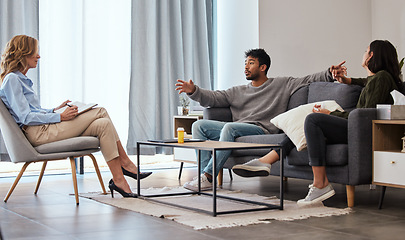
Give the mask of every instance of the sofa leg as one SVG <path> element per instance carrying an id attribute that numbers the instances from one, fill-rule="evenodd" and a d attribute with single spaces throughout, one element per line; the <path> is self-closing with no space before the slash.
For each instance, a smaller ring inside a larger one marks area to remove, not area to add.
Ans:
<path id="1" fill-rule="evenodd" d="M 355 186 L 350 185 L 346 185 L 347 201 L 348 207 L 354 207 L 354 200 Z"/>

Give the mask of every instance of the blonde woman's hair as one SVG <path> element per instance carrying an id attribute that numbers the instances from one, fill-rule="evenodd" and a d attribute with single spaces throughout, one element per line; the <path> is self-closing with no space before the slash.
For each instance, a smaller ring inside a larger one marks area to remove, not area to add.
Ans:
<path id="1" fill-rule="evenodd" d="M 32 37 L 24 35 L 15 36 L 7 43 L 5 48 L 1 57 L 1 61 L 0 65 L 1 69 L 0 79 L 1 83 L 7 74 L 16 71 L 23 71 L 27 66 L 26 57 L 30 56 L 37 53 L 38 49 L 38 40 Z"/>

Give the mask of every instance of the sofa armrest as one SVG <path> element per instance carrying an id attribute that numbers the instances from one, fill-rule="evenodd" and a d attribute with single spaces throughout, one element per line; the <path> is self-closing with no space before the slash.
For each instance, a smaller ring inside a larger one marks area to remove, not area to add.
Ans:
<path id="1" fill-rule="evenodd" d="M 231 111 L 229 107 L 214 107 L 212 108 L 204 108 L 203 113 L 203 118 L 209 120 L 214 120 L 226 122 L 232 122 L 232 115 Z"/>
<path id="2" fill-rule="evenodd" d="M 372 120 L 375 120 L 377 117 L 377 110 L 374 108 L 359 108 L 350 112 L 348 120 L 348 148 L 349 180 L 349 185 L 370 184 L 372 180 Z"/>

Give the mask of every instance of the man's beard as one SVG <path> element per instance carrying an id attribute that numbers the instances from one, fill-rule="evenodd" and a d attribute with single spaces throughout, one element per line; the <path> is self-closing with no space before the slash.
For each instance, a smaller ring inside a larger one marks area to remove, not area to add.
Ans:
<path id="1" fill-rule="evenodd" d="M 259 76 L 259 74 L 257 73 L 253 73 L 249 72 L 250 74 L 250 76 L 246 76 L 246 80 L 256 80 Z"/>

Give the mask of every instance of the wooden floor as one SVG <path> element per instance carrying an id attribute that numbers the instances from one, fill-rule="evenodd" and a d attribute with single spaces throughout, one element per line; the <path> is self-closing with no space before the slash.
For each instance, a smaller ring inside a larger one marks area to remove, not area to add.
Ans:
<path id="1" fill-rule="evenodd" d="M 319 218 L 313 218 L 288 222 L 274 221 L 269 224 L 259 224 L 250 226 L 197 231 L 169 220 L 144 215 L 95 202 L 84 198 L 80 198 L 80 205 L 76 207 L 73 191 L 71 176 L 67 174 L 45 176 L 37 196 L 33 195 L 37 177 L 30 176 L 24 177 L 7 203 L 0 202 L 0 226 L 3 239 L 9 240 L 14 239 L 110 239 L 118 240 L 127 239 L 191 239 L 195 240 L 220 239 L 261 239 L 329 239 L 405 239 L 405 189 L 387 188 L 383 210 L 377 210 L 380 188 L 371 191 L 369 186 L 356 187 L 355 206 L 351 214 L 342 216 Z M 224 175 L 224 189 L 241 189 L 247 192 L 270 196 L 278 194 L 279 181 L 277 177 L 255 178 L 246 179 L 235 176 L 231 183 L 227 171 Z M 178 178 L 178 169 L 156 170 L 153 175 L 143 181 L 143 187 L 149 187 L 178 186 L 191 179 L 196 175 L 196 168 L 185 168 L 180 182 Z M 286 185 L 285 199 L 295 201 L 306 196 L 308 185 L 312 182 L 304 180 L 289 179 Z M 79 192 L 101 191 L 95 173 L 87 173 L 78 176 Z M 325 205 L 340 208 L 346 208 L 346 199 L 345 186 L 333 184 L 337 194 L 329 200 L 325 201 Z M 9 177 L 2 177 L 0 181 L 0 197 L 5 196 L 14 179 Z M 112 175 L 105 170 L 102 174 L 106 185 Z M 136 187 L 136 180 L 128 179 L 131 186 Z"/>

